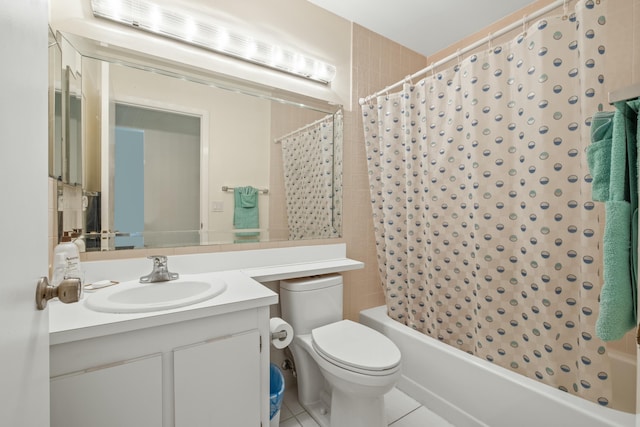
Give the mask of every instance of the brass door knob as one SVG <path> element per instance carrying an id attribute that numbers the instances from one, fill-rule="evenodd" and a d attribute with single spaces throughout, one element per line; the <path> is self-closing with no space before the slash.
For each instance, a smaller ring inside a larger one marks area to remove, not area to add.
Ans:
<path id="1" fill-rule="evenodd" d="M 49 285 L 48 278 L 43 276 L 38 280 L 36 292 L 36 306 L 38 310 L 44 310 L 48 300 L 57 297 L 62 303 L 72 303 L 76 302 L 80 299 L 81 291 L 81 280 L 78 278 L 71 278 L 65 279 L 56 287 Z"/>

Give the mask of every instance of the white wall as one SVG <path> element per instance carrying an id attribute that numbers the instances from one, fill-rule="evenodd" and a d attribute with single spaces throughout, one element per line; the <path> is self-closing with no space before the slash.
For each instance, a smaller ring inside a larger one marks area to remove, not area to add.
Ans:
<path id="1" fill-rule="evenodd" d="M 284 47 L 288 47 L 335 65 L 337 69 L 337 76 L 331 86 L 327 86 L 203 50 L 156 36 L 102 19 L 93 18 L 89 0 L 51 0 L 50 22 L 53 29 L 79 35 L 113 45 L 135 50 L 236 78 L 259 83 L 300 94 L 345 105 L 350 105 L 351 87 L 351 23 L 304 0 L 217 0 L 213 7 L 205 0 L 175 0 L 171 2 L 172 8 L 180 5 L 192 9 L 199 15 L 210 15 L 218 22 L 258 38 Z"/>

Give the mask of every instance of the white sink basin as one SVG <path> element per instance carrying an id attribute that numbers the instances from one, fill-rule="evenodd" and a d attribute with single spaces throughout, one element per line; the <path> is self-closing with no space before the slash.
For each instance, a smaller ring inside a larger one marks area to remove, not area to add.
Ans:
<path id="1" fill-rule="evenodd" d="M 176 280 L 143 284 L 136 281 L 125 282 L 111 287 L 99 290 L 89 296 L 86 301 L 87 307 L 95 311 L 113 313 L 132 313 L 156 311 L 182 307 L 198 303 L 213 298 L 226 290 L 226 284 L 223 280 L 213 277 L 184 276 Z"/>

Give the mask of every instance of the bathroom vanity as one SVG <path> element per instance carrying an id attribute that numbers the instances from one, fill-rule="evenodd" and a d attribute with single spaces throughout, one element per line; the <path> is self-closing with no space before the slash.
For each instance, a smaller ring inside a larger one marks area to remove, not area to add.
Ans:
<path id="1" fill-rule="evenodd" d="M 259 283 L 363 268 L 362 263 L 345 258 L 344 244 L 313 247 L 271 249 L 230 253 L 169 256 L 170 268 L 181 273 L 211 275 L 227 284 L 225 291 L 211 299 L 184 307 L 143 313 L 108 313 L 91 310 L 86 302 L 92 296 L 88 293 L 80 303 L 67 305 L 54 301 L 50 303 L 51 427 L 110 426 L 189 427 L 205 425 L 216 425 L 228 427 L 267 426 L 269 422 L 269 306 L 278 302 L 277 294 Z M 149 270 L 149 259 L 130 259 L 119 261 L 103 261 L 83 264 L 88 282 L 107 279 L 131 280 Z M 222 265 L 229 269 L 216 271 Z"/>
<path id="2" fill-rule="evenodd" d="M 74 306 L 51 305 L 52 327 L 67 322 L 75 323 L 74 329 L 52 331 L 50 356 L 51 370 L 51 426 L 69 427 L 74 426 L 196 426 L 200 425 L 257 426 L 268 419 L 268 406 L 262 397 L 268 396 L 269 305 L 277 303 L 277 295 L 240 272 L 216 273 L 229 286 L 225 292 L 207 301 L 183 308 L 160 312 L 129 314 L 94 312 L 85 307 L 86 300 Z"/>

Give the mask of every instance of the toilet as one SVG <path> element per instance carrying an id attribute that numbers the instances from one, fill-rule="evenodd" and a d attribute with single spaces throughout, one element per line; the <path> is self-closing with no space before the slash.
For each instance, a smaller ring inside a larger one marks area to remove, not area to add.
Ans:
<path id="1" fill-rule="evenodd" d="M 294 339 L 289 347 L 293 355 L 297 376 L 299 402 L 322 427 L 387 427 L 384 409 L 384 394 L 393 388 L 401 373 L 401 353 L 393 342 L 379 332 L 351 320 L 342 320 L 342 308 L 343 284 L 341 275 L 324 275 L 301 279 L 285 280 L 280 282 L 281 317 L 294 329 Z"/>

